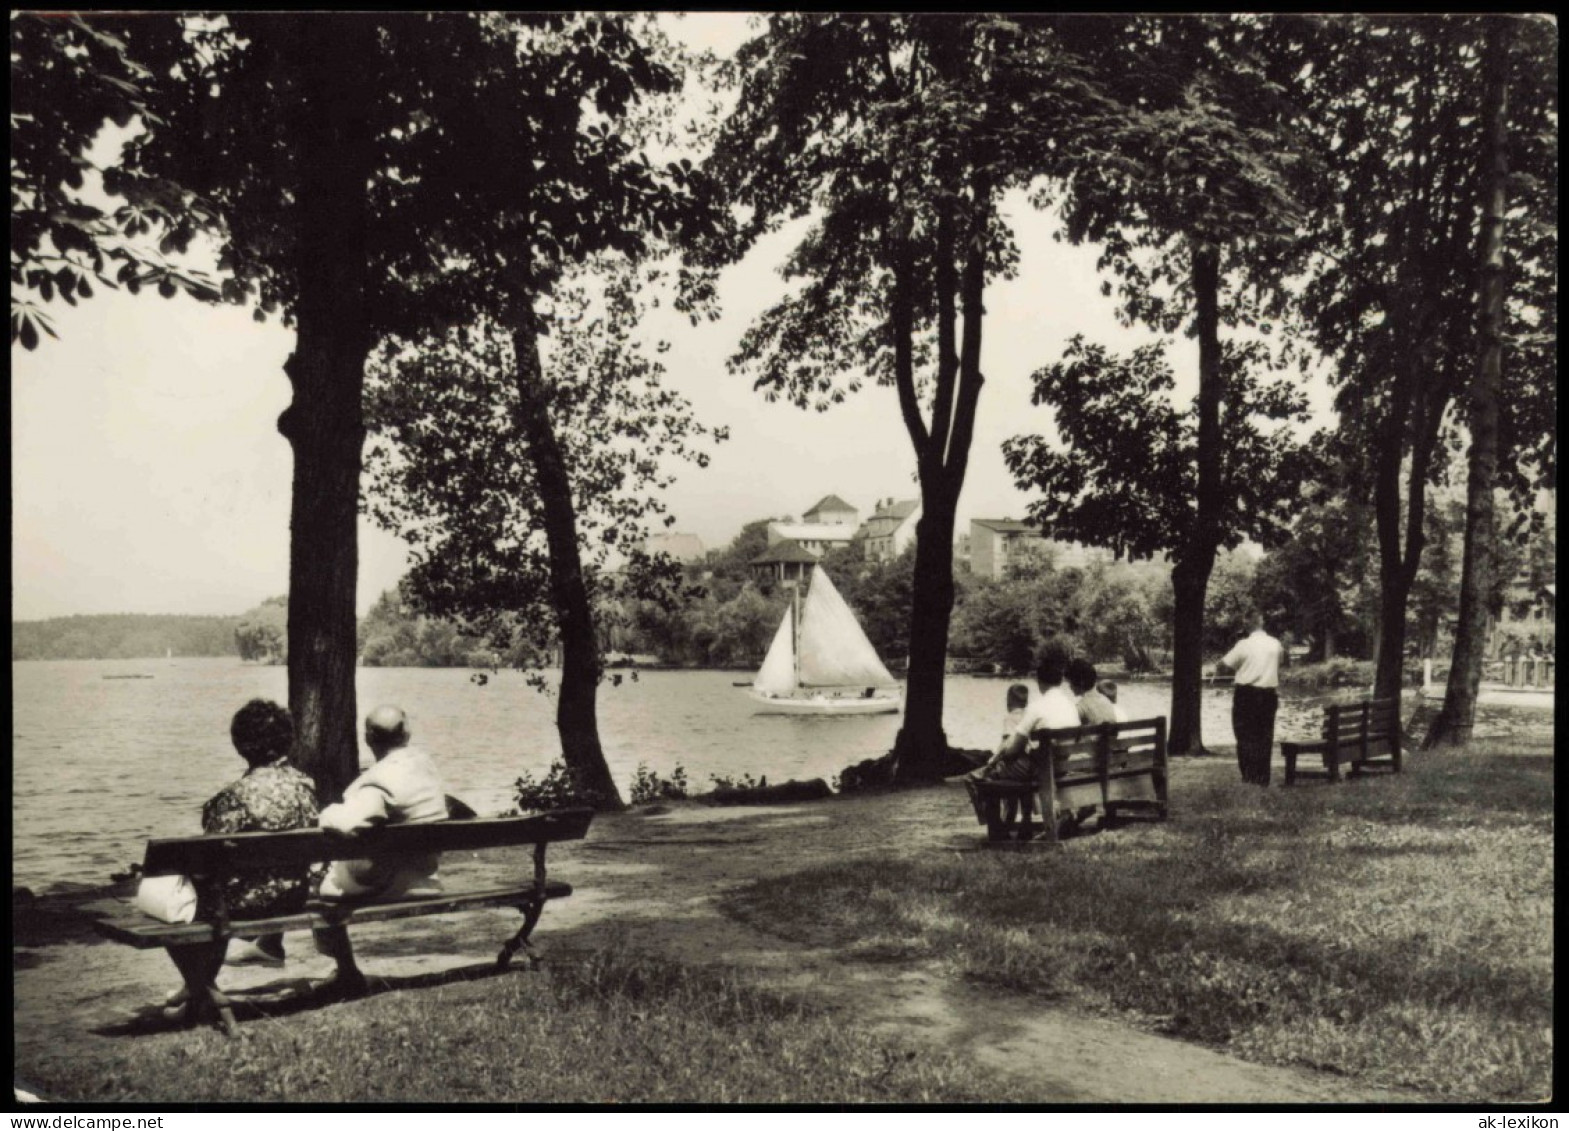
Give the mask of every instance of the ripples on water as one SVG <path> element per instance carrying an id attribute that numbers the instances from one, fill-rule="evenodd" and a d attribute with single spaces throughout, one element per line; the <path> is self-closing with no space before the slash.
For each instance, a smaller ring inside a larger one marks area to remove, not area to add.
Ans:
<path id="1" fill-rule="evenodd" d="M 286 701 L 285 669 L 247 665 L 231 659 L 13 662 L 13 883 L 37 887 L 60 881 L 105 883 L 110 873 L 140 859 L 146 838 L 198 834 L 200 805 L 245 769 L 227 737 L 232 712 L 253 696 Z M 665 776 L 682 764 L 694 788 L 707 789 L 710 775 L 830 779 L 846 766 L 889 750 L 901 722 L 899 715 L 830 719 L 754 714 L 746 689 L 732 686 L 740 672 L 644 672 L 601 690 L 599 720 L 607 758 L 624 794 L 639 762 Z M 438 758 L 450 791 L 486 814 L 510 807 L 512 782 L 524 771 L 540 777 L 558 755 L 553 701 L 527 687 L 518 673 L 500 673 L 481 688 L 462 670 L 364 668 L 357 675 L 361 711 L 382 702 L 395 702 L 409 713 L 415 741 Z M 946 688 L 945 721 L 951 742 L 966 747 L 991 747 L 1000 736 L 1007 680 L 951 677 Z M 1119 701 L 1135 719 L 1169 712 L 1167 683 L 1123 683 Z M 1320 699 L 1283 703 L 1276 737 L 1309 737 L 1316 731 Z M 1231 744 L 1228 690 L 1204 692 L 1204 738 L 1211 744 Z M 141 673 L 153 679 L 108 679 L 104 676 Z"/>

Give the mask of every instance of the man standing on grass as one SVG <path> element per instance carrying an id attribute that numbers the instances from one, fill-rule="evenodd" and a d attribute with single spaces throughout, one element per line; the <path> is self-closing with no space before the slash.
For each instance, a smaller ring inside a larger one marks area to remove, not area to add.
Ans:
<path id="1" fill-rule="evenodd" d="M 1281 642 L 1267 631 L 1264 617 L 1258 615 L 1252 633 L 1237 643 L 1220 663 L 1235 673 L 1232 712 L 1232 724 L 1236 742 L 1239 768 L 1244 782 L 1265 786 L 1269 785 L 1275 720 L 1278 704 L 1278 679 L 1283 650 Z"/>

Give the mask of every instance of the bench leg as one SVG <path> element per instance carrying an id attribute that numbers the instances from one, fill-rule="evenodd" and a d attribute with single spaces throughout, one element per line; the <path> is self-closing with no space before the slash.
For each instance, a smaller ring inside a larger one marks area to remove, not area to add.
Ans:
<path id="1" fill-rule="evenodd" d="M 216 977 L 221 968 L 226 949 L 226 940 L 221 939 L 210 943 L 165 948 L 184 979 L 187 993 L 186 1020 L 192 1024 L 216 1022 L 229 1037 L 238 1032 L 230 1001 L 216 988 Z"/>
<path id="2" fill-rule="evenodd" d="M 1289 787 L 1295 783 L 1297 754 L 1293 748 L 1283 751 L 1285 767 L 1284 785 Z"/>
<path id="3" fill-rule="evenodd" d="M 540 897 L 519 906 L 524 916 L 524 923 L 517 933 L 504 944 L 497 958 L 498 969 L 506 969 L 519 948 L 527 951 L 532 965 L 537 966 L 541 960 L 531 944 L 529 937 L 541 917 L 545 901 Z"/>
<path id="4" fill-rule="evenodd" d="M 319 992 L 324 992 L 334 996 L 355 997 L 363 995 L 367 989 L 366 979 L 356 964 L 346 924 L 339 923 L 312 929 L 313 938 L 319 952 L 334 959 L 336 966 L 334 974 L 326 981 L 313 987 Z"/>

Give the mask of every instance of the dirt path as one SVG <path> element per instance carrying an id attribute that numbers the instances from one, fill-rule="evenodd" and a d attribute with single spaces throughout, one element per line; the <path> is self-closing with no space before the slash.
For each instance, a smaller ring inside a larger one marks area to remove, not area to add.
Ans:
<path id="1" fill-rule="evenodd" d="M 761 983 L 802 994 L 860 1024 L 945 1047 L 998 1072 L 1020 1078 L 1042 1102 L 1125 1103 L 1243 1103 L 1422 1102 L 1423 1095 L 1372 1088 L 1320 1072 L 1253 1065 L 1196 1045 L 1023 997 L 995 993 L 946 975 L 934 964 L 855 962 L 826 943 L 787 941 L 728 918 L 717 905 L 726 890 L 756 878 L 888 851 L 890 844 L 911 852 L 975 851 L 979 834 L 955 789 L 947 788 L 764 809 L 716 809 L 685 805 L 598 819 L 587 841 L 553 850 L 553 873 L 572 882 L 578 894 L 549 908 L 537 936 L 543 949 L 568 953 L 607 943 L 662 955 L 690 964 L 717 964 L 741 969 Z M 175 983 L 165 955 L 101 943 L 61 901 L 45 900 L 14 927 L 16 1070 L 56 1060 L 89 1058 L 126 1034 L 126 1020 Z M 512 927 L 515 913 L 486 911 L 360 928 L 356 946 L 368 975 L 401 983 L 484 960 Z M 330 970 L 302 934 L 289 936 L 288 971 L 244 970 L 225 973 L 225 987 L 276 995 Z M 448 859 L 442 868 L 453 891 L 504 875 L 493 858 Z"/>

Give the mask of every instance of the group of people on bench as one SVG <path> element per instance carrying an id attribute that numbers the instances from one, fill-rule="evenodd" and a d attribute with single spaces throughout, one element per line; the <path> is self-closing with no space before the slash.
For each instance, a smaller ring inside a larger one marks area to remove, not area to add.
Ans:
<path id="1" fill-rule="evenodd" d="M 1111 680 L 1099 680 L 1095 667 L 1083 658 L 1070 659 L 1063 650 L 1046 648 L 1036 668 L 1038 695 L 1031 699 L 1026 684 L 1013 684 L 1007 692 L 1007 712 L 1002 739 L 996 751 L 966 777 L 972 780 L 1031 781 L 1033 774 L 1029 754 L 1030 737 L 1036 731 L 1129 721 L 1125 712 L 1116 704 L 1117 686 Z"/>
<path id="2" fill-rule="evenodd" d="M 281 831 L 318 826 L 332 834 L 348 836 L 377 825 L 442 820 L 449 815 L 448 798 L 432 757 L 411 744 L 407 716 L 398 706 L 378 706 L 365 720 L 364 738 L 376 761 L 345 789 L 342 801 L 318 810 L 316 783 L 290 761 L 295 732 L 289 710 L 268 700 L 252 699 L 235 714 L 231 724 L 231 742 L 249 767 L 245 774 L 210 799 L 202 810 L 202 831 L 208 835 Z M 336 861 L 324 870 L 255 870 L 223 880 L 222 897 L 231 919 L 254 919 L 301 912 L 308 899 L 371 901 L 416 897 L 441 892 L 436 853 Z M 337 971 L 326 987 L 352 993 L 363 987 L 363 977 L 354 965 L 344 926 L 321 928 L 313 932 L 318 951 L 336 959 Z M 282 967 L 286 961 L 282 935 L 231 939 L 224 964 Z M 218 890 L 198 884 L 198 917 L 209 917 L 218 903 Z M 169 999 L 171 1006 L 183 1002 L 184 988 Z"/>

